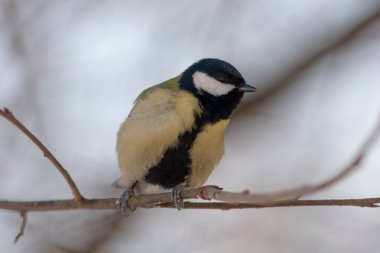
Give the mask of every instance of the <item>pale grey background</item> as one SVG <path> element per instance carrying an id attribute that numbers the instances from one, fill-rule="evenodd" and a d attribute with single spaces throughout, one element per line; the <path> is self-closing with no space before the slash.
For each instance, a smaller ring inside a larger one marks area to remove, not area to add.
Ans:
<path id="1" fill-rule="evenodd" d="M 109 186 L 119 175 L 114 152 L 115 136 L 119 125 L 131 108 L 134 98 L 145 88 L 177 75 L 193 62 L 203 57 L 217 57 L 233 63 L 249 81 L 259 89 L 257 94 L 247 96 L 244 104 L 234 115 L 226 137 L 226 155 L 208 181 L 230 190 L 272 191 L 319 181 L 331 176 L 347 162 L 375 124 L 380 112 L 380 0 L 246 1 L 140 1 L 39 0 L 31 1 L 0 0 L 0 106 L 9 107 L 51 150 L 68 170 L 86 197 L 118 197 L 121 192 Z M 160 252 L 374 252 L 380 247 L 380 209 L 304 207 L 255 210 L 221 211 L 189 210 L 140 210 L 126 220 L 113 211 L 78 211 L 31 213 L 24 237 L 14 246 L 13 241 L 21 222 L 18 214 L 0 210 L 0 252 L 145 252 L 152 250 Z M 0 119 L 0 199 L 27 200 L 70 198 L 70 191 L 61 176 L 30 142 L 5 120 Z M 379 142 L 371 151 L 360 170 L 335 186 L 310 198 L 376 197 L 380 195 L 380 146 Z"/>

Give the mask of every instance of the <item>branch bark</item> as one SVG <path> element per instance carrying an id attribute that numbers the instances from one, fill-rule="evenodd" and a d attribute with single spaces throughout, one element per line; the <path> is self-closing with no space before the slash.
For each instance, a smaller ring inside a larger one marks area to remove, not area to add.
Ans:
<path id="1" fill-rule="evenodd" d="M 271 201 L 252 203 L 237 202 L 233 203 L 223 202 L 192 202 L 184 201 L 184 209 L 211 209 L 228 210 L 232 209 L 261 208 L 284 207 L 309 206 L 342 206 L 365 207 L 377 207 L 380 203 L 380 197 L 376 198 L 346 199 L 312 200 L 299 200 L 295 199 Z M 0 209 L 16 211 L 21 213 L 32 212 L 70 210 L 88 209 L 95 210 L 114 210 L 119 209 L 119 198 L 107 198 L 103 199 L 86 199 L 80 203 L 73 200 L 28 201 L 0 201 Z M 164 193 L 154 194 L 133 196 L 129 199 L 128 204 L 131 208 L 153 208 L 157 207 L 170 208 L 176 208 L 172 202 L 172 195 L 170 191 Z M 219 196 L 223 196 L 225 192 L 221 188 L 214 186 L 205 186 L 197 188 L 183 190 L 182 195 L 183 199 L 217 200 Z M 239 193 L 244 199 L 245 193 Z"/>
<path id="2" fill-rule="evenodd" d="M 15 117 L 11 111 L 6 108 L 2 108 L 4 109 L 0 109 L 0 115 L 2 116 L 15 126 L 31 140 L 42 152 L 45 157 L 54 165 L 64 178 L 68 184 L 74 196 L 74 201 L 80 202 L 84 200 L 84 199 L 75 183 L 67 171 L 41 141 L 33 134 Z"/>

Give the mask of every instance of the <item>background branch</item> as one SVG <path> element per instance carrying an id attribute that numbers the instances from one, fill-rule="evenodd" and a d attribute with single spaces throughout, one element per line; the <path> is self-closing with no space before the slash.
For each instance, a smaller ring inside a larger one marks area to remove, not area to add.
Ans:
<path id="1" fill-rule="evenodd" d="M 305 57 L 305 59 L 301 60 L 293 67 L 283 75 L 271 83 L 268 83 L 262 86 L 271 87 L 271 88 L 265 91 L 261 91 L 260 93 L 253 97 L 244 101 L 237 109 L 235 113 L 236 116 L 239 117 L 239 115 L 244 115 L 246 111 L 259 104 L 276 94 L 288 86 L 294 84 L 294 80 L 314 65 L 324 57 L 331 54 L 336 51 L 345 46 L 356 38 L 361 33 L 367 28 L 371 26 L 379 20 L 380 16 L 380 9 L 378 9 L 370 15 L 365 17 L 356 24 L 348 31 L 343 35 L 335 41 L 329 44 L 325 47 L 318 50 Z"/>

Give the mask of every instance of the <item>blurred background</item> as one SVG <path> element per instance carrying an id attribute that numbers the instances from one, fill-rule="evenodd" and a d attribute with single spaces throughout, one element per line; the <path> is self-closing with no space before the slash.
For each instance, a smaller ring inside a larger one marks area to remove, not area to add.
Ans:
<path id="1" fill-rule="evenodd" d="M 110 186 L 119 175 L 115 153 L 116 133 L 121 122 L 127 116 L 135 98 L 143 89 L 173 77 L 197 60 L 207 57 L 217 57 L 232 63 L 239 69 L 247 81 L 258 88 L 258 93 L 246 95 L 244 102 L 234 114 L 226 136 L 226 155 L 208 181 L 232 191 L 268 192 L 306 184 L 316 183 L 333 175 L 351 158 L 379 119 L 380 107 L 380 0 L 240 1 L 167 1 L 11 0 L 0 0 L 0 107 L 7 107 L 46 144 L 70 173 L 85 197 L 118 197 L 122 192 Z M 17 213 L 0 210 L 0 247 L 2 252 L 149 252 L 280 252 L 375 252 L 380 246 L 380 211 L 376 209 L 341 207 L 301 207 L 226 211 L 210 210 L 196 210 L 140 209 L 127 219 L 113 211 L 73 211 L 30 213 L 24 237 L 14 246 L 13 241 L 22 220 Z M 19 200 L 40 200 L 70 198 L 71 192 L 62 177 L 33 144 L 4 119 L 0 119 L 0 199 Z M 380 196 L 380 143 L 376 144 L 360 168 L 347 179 L 324 191 L 306 198 L 355 198 Z"/>

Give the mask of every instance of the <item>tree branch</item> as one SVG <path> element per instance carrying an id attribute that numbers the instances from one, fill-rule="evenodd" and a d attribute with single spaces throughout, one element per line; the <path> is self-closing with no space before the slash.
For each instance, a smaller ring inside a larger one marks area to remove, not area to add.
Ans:
<path id="1" fill-rule="evenodd" d="M 364 207 L 377 207 L 380 203 L 380 197 L 376 198 L 346 199 L 312 200 L 297 200 L 297 199 L 273 201 L 268 201 L 260 203 L 245 203 L 209 202 L 191 202 L 185 201 L 184 209 L 218 209 L 223 210 L 253 208 L 290 207 L 303 206 L 341 206 Z M 0 209 L 4 209 L 8 210 L 17 211 L 21 213 L 30 212 L 52 211 L 69 210 L 89 209 L 94 210 L 114 210 L 119 209 L 119 198 L 108 198 L 104 199 L 86 199 L 81 202 L 76 202 L 72 200 L 29 201 L 0 201 Z M 133 196 L 129 199 L 128 204 L 131 208 L 153 208 L 157 207 L 170 208 L 176 208 L 172 202 L 172 195 L 170 191 L 164 193 L 154 194 Z M 223 195 L 223 191 L 219 188 L 215 186 L 205 186 L 197 188 L 183 190 L 182 199 L 194 199 L 213 200 L 216 193 Z M 239 194 L 244 196 L 244 193 Z"/>
<path id="2" fill-rule="evenodd" d="M 26 211 L 22 211 L 21 210 L 20 215 L 22 219 L 22 221 L 19 232 L 16 236 L 14 241 L 15 245 L 19 239 L 23 236 L 27 222 L 27 213 Z"/>
<path id="3" fill-rule="evenodd" d="M 54 156 L 39 139 L 26 128 L 7 108 L 2 108 L 4 109 L 0 109 L 0 115 L 2 116 L 15 126 L 29 138 L 43 153 L 44 156 L 54 165 L 64 178 L 68 184 L 74 196 L 74 201 L 80 202 L 84 200 L 84 199 L 75 183 L 67 171 L 59 162 Z"/>
<path id="4" fill-rule="evenodd" d="M 346 177 L 349 174 L 356 169 L 357 169 L 379 137 L 380 133 L 380 116 L 379 118 L 376 126 L 374 129 L 367 138 L 355 156 L 348 165 L 347 165 L 339 172 L 333 177 L 313 187 L 310 191 L 305 193 L 305 194 L 309 194 L 315 192 L 320 191 L 332 185 Z"/>
<path id="5" fill-rule="evenodd" d="M 298 198 L 304 195 L 313 193 L 318 192 L 327 188 L 342 180 L 343 179 L 356 169 L 357 169 L 379 137 L 380 133 L 380 116 L 376 126 L 367 138 L 357 152 L 353 159 L 333 176 L 313 186 L 301 186 L 296 188 L 278 192 L 279 193 L 270 194 L 263 196 L 265 197 L 264 201 L 273 201 L 282 199 L 293 198 Z M 228 194 L 230 199 L 234 197 L 233 194 Z M 227 198 L 224 199 L 224 201 L 229 202 Z M 244 202 L 253 202 L 248 200 Z"/>
<path id="6" fill-rule="evenodd" d="M 380 134 L 380 119 L 378 124 L 365 141 L 357 153 L 355 157 L 334 176 L 314 186 L 304 186 L 282 191 L 262 194 L 253 194 L 246 191 L 240 193 L 224 191 L 219 186 L 207 186 L 191 189 L 184 189 L 180 195 L 184 200 L 191 199 L 214 200 L 210 202 L 191 202 L 187 201 L 183 204 L 185 209 L 216 209 L 223 210 L 251 208 L 289 207 L 300 206 L 344 206 L 367 207 L 378 207 L 380 204 L 380 198 L 344 199 L 316 200 L 298 200 L 301 196 L 323 190 L 341 180 L 358 167 L 376 141 Z M 85 199 L 80 193 L 76 185 L 69 174 L 45 146 L 19 121 L 14 116 L 8 109 L 4 108 L 0 113 L 4 117 L 24 133 L 43 153 L 53 164 L 63 176 L 69 185 L 74 195 L 74 199 L 64 200 L 32 201 L 10 201 L 0 200 L 0 209 L 15 211 L 19 212 L 22 218 L 22 224 L 19 232 L 15 239 L 15 243 L 23 235 L 27 221 L 27 212 L 68 210 L 89 209 L 119 209 L 119 199 L 115 198 L 97 199 Z M 175 208 L 173 201 L 171 192 L 163 192 L 165 193 L 133 196 L 129 198 L 127 205 L 133 209 L 139 208 L 153 208 L 157 207 L 168 208 Z"/>
<path id="7" fill-rule="evenodd" d="M 206 186 L 198 188 L 184 190 L 181 195 L 183 199 L 189 199 L 200 198 L 206 200 L 216 200 L 231 204 L 234 206 L 246 206 L 241 204 L 246 203 L 250 205 L 264 207 L 273 205 L 273 203 L 282 205 L 289 203 L 297 205 L 303 202 L 296 202 L 301 196 L 322 190 L 334 184 L 345 177 L 360 165 L 360 163 L 373 145 L 380 134 L 380 119 L 378 124 L 365 141 L 355 157 L 334 176 L 314 186 L 303 186 L 277 192 L 258 194 L 253 194 L 246 191 L 241 193 L 224 191 L 220 188 L 216 186 Z M 10 121 L 32 140 L 43 152 L 46 157 L 55 165 L 65 178 L 73 192 L 74 196 L 73 200 L 34 201 L 28 202 L 0 201 L 0 209 L 7 209 L 21 212 L 34 211 L 48 211 L 72 209 L 111 209 L 118 208 L 118 204 L 116 199 L 101 199 L 87 200 L 82 197 L 78 189 L 68 173 L 47 149 L 22 123 L 18 121 L 8 109 L 0 110 L 0 114 Z M 160 206 L 168 207 L 170 204 L 162 205 L 162 203 L 172 203 L 172 196 L 169 192 L 168 193 L 155 194 L 135 196 L 131 197 L 128 202 L 128 206 L 135 208 L 139 207 L 150 208 Z M 377 203 L 368 203 L 372 205 Z"/>

